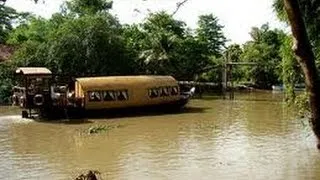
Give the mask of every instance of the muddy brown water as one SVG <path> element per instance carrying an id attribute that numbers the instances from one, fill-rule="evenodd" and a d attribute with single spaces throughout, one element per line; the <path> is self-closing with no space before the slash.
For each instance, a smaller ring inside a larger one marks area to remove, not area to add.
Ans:
<path id="1" fill-rule="evenodd" d="M 121 117 L 117 116 L 112 118 L 80 120 L 73 123 L 61 122 L 35 122 L 31 120 L 21 119 L 17 114 L 19 110 L 8 107 L 0 107 L 0 179 L 73 179 L 78 175 L 90 169 L 101 171 L 101 179 L 122 180 L 152 179 L 159 180 L 238 179 L 320 179 L 320 163 L 319 152 L 315 147 L 315 139 L 308 126 L 304 125 L 305 121 L 296 117 L 292 111 L 287 108 L 283 101 L 282 94 L 266 92 L 235 94 L 235 100 L 225 100 L 218 97 L 210 97 L 200 100 L 196 99 L 191 101 L 183 113 L 169 114 L 151 114 Z M 108 131 L 97 134 L 88 135 L 88 128 L 98 125 L 112 127 Z"/>

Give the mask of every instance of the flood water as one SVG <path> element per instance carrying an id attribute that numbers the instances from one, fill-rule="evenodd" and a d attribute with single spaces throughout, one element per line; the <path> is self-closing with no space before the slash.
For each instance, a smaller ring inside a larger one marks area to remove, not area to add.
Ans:
<path id="1" fill-rule="evenodd" d="M 19 111 L 8 107 L 0 107 L 0 179 L 74 179 L 78 175 L 90 169 L 99 171 L 101 179 L 116 180 L 145 180 L 169 180 L 256 179 L 320 179 L 320 163 L 319 152 L 316 148 L 315 139 L 305 121 L 296 117 L 292 111 L 287 108 L 282 99 L 282 94 L 276 94 L 263 92 L 236 94 L 234 100 L 226 100 L 216 97 L 192 100 L 183 113 L 170 114 L 121 117 L 110 117 L 106 119 L 95 119 L 83 120 L 72 123 L 62 122 L 37 122 L 20 118 Z M 99 125 L 112 127 L 109 131 L 88 135 L 88 128 Z"/>

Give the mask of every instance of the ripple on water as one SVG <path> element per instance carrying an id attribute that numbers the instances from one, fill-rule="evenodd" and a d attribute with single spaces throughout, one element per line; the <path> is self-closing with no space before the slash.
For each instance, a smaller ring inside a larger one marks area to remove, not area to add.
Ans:
<path id="1" fill-rule="evenodd" d="M 21 118 L 21 116 L 19 115 L 11 115 L 7 116 L 0 116 L 0 126 L 1 124 L 16 123 L 27 123 L 34 122 L 34 120 L 25 118 Z"/>

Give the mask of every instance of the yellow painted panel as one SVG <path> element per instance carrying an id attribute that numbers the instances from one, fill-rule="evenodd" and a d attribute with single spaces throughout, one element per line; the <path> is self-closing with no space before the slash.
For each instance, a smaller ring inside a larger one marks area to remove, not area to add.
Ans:
<path id="1" fill-rule="evenodd" d="M 76 91 L 76 97 L 85 97 L 85 109 L 106 109 L 111 108 L 130 107 L 137 106 L 152 105 L 175 101 L 179 99 L 179 96 L 170 96 L 164 97 L 150 98 L 148 94 L 148 89 L 153 88 L 170 86 L 171 87 L 178 86 L 178 82 L 174 78 L 170 76 L 112 76 L 108 77 L 102 77 L 82 78 L 78 78 L 75 85 Z M 109 90 L 128 90 L 129 99 L 124 101 L 89 101 L 87 92 L 92 91 L 107 91 Z"/>

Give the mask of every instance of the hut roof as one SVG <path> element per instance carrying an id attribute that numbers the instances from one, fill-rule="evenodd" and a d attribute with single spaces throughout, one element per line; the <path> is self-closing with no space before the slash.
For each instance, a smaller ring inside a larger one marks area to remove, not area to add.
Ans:
<path id="1" fill-rule="evenodd" d="M 142 75 L 138 76 L 119 76 L 97 77 L 93 77 L 77 78 L 76 81 L 81 85 L 83 89 L 87 91 L 90 90 L 100 90 L 112 88 L 118 89 L 116 88 L 132 87 L 136 88 L 149 87 L 155 86 L 172 85 L 178 85 L 176 80 L 171 76 L 149 76 Z"/>
<path id="2" fill-rule="evenodd" d="M 50 70 L 46 68 L 42 67 L 21 67 L 17 69 L 16 72 L 17 74 L 21 73 L 25 75 L 50 75 L 52 74 Z"/>

